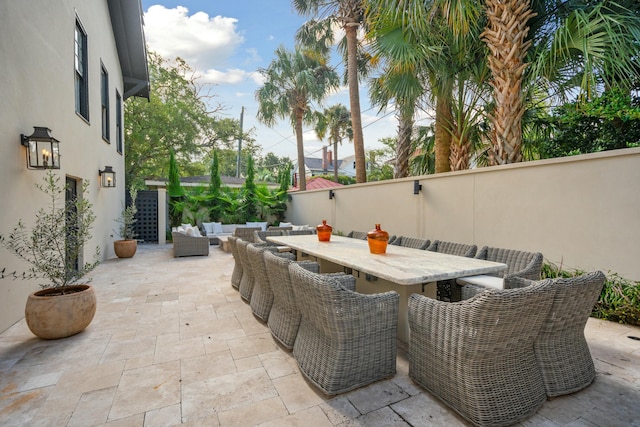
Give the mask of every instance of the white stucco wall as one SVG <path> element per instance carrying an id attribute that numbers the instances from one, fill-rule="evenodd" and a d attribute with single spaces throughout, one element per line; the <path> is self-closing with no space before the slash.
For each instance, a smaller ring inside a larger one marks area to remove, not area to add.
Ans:
<path id="1" fill-rule="evenodd" d="M 286 214 L 286 220 L 295 223 L 316 225 L 324 218 L 338 231 L 346 233 L 351 230 L 370 231 L 377 222 L 389 233 L 464 243 L 542 252 L 546 260 L 567 269 L 600 270 L 618 274 L 628 279 L 640 281 L 640 148 L 634 148 L 548 160 L 335 188 L 336 199 L 328 200 L 328 190 L 310 191 L 292 195 Z M 423 188 L 419 195 L 413 195 L 413 181 L 418 178 Z"/>
<path id="2" fill-rule="evenodd" d="M 31 135 L 34 126 L 50 127 L 54 137 L 60 140 L 61 169 L 55 172 L 64 181 L 65 176 L 90 181 L 89 191 L 83 195 L 93 203 L 96 216 L 92 241 L 85 250 L 85 257 L 90 258 L 96 245 L 100 247 L 103 259 L 113 257 L 112 231 L 115 227 L 114 220 L 121 211 L 125 192 L 123 156 L 116 152 L 116 89 L 122 97 L 122 77 L 106 1 L 61 0 L 53 2 L 46 0 L 0 1 L 0 233 L 6 234 L 21 217 L 26 223 L 30 223 L 36 210 L 44 200 L 34 186 L 44 175 L 43 171 L 26 169 L 25 148 L 20 145 L 20 134 Z M 89 123 L 75 113 L 74 84 L 74 32 L 76 17 L 80 20 L 88 37 Z M 27 295 L 38 288 L 36 283 L 0 279 L 0 332 L 22 318 Z M 105 142 L 101 135 L 100 73 L 102 63 L 109 74 L 109 87 L 111 143 Z M 113 189 L 100 188 L 98 172 L 106 165 L 112 166 L 116 173 L 117 187 Z M 24 268 L 4 248 L 0 248 L 0 268 L 6 267 L 8 271 Z"/>

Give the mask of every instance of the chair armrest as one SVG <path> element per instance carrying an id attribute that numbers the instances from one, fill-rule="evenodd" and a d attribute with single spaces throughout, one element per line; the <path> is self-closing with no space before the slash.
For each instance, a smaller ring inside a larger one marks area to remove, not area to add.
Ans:
<path id="1" fill-rule="evenodd" d="M 505 280 L 512 277 L 518 277 L 536 281 L 540 279 L 540 272 L 542 267 L 543 259 L 543 255 L 537 252 L 527 266 L 521 270 L 517 272 L 511 273 L 504 276 Z"/>
<path id="2" fill-rule="evenodd" d="M 536 281 L 512 275 L 509 275 L 504 278 L 504 289 L 510 289 L 523 288 L 537 283 Z"/>

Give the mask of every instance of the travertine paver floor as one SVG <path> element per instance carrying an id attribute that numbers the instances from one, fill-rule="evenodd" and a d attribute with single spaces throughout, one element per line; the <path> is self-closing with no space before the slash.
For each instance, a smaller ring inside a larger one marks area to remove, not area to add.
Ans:
<path id="1" fill-rule="evenodd" d="M 113 259 L 103 263 L 91 274 L 98 298 L 98 308 L 94 321 L 83 333 L 62 340 L 42 341 L 31 335 L 23 320 L 0 335 L 0 426 L 170 426 L 182 424 L 192 426 L 465 426 L 466 422 L 408 378 L 408 364 L 404 350 L 399 352 L 397 373 L 393 378 L 332 398 L 325 397 L 305 381 L 299 372 L 294 358 L 275 343 L 265 325 L 258 321 L 230 284 L 234 258 L 213 245 L 209 257 L 172 258 L 171 246 L 141 245 L 135 257 L 128 260 Z M 598 372 L 595 382 L 588 388 L 575 394 L 550 400 L 522 426 L 640 426 L 640 342 L 627 336 L 640 337 L 640 329 L 597 320 L 589 319 L 586 334 Z"/>

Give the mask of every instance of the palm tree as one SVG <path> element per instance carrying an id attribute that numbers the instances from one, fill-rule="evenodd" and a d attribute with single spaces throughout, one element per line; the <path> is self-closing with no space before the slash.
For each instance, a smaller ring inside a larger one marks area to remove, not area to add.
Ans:
<path id="1" fill-rule="evenodd" d="M 341 143 L 344 138 L 348 138 L 349 142 L 353 140 L 353 131 L 351 123 L 351 116 L 349 111 L 343 104 L 337 104 L 326 109 L 321 113 L 316 114 L 317 120 L 315 130 L 318 137 L 322 140 L 329 131 L 328 141 L 333 144 L 334 166 L 334 182 L 338 183 L 338 143 Z"/>
<path id="2" fill-rule="evenodd" d="M 366 167 L 361 115 L 358 76 L 365 72 L 366 57 L 359 48 L 358 35 L 358 30 L 364 23 L 364 17 L 363 0 L 293 0 L 293 4 L 296 10 L 302 15 L 324 17 L 319 20 L 309 20 L 298 32 L 297 39 L 304 44 L 325 53 L 333 45 L 334 39 L 333 25 L 338 24 L 345 33 L 345 39 L 341 45 L 346 53 L 346 74 L 349 90 L 354 149 L 356 168 L 356 183 L 366 183 Z"/>
<path id="3" fill-rule="evenodd" d="M 256 91 L 256 98 L 259 104 L 257 119 L 269 126 L 273 126 L 278 117 L 283 118 L 289 117 L 296 136 L 298 160 L 299 186 L 301 191 L 306 190 L 306 183 L 302 123 L 313 123 L 312 102 L 320 103 L 329 92 L 337 88 L 339 84 L 339 78 L 336 72 L 326 66 L 326 56 L 298 49 L 292 52 L 280 46 L 275 52 L 275 56 L 268 68 L 259 70 L 265 78 L 265 84 Z"/>

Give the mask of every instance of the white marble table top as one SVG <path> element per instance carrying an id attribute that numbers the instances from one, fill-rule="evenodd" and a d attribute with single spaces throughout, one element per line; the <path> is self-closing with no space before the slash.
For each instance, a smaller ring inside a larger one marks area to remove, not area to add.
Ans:
<path id="1" fill-rule="evenodd" d="M 370 254 L 367 241 L 339 236 L 331 236 L 330 242 L 319 242 L 316 235 L 301 235 L 299 236 L 268 236 L 266 240 L 281 245 L 285 245 L 297 250 L 328 261 L 402 285 L 410 285 L 426 283 L 442 280 L 502 271 L 508 268 L 506 264 L 446 254 L 391 245 L 387 245 L 386 254 Z"/>

